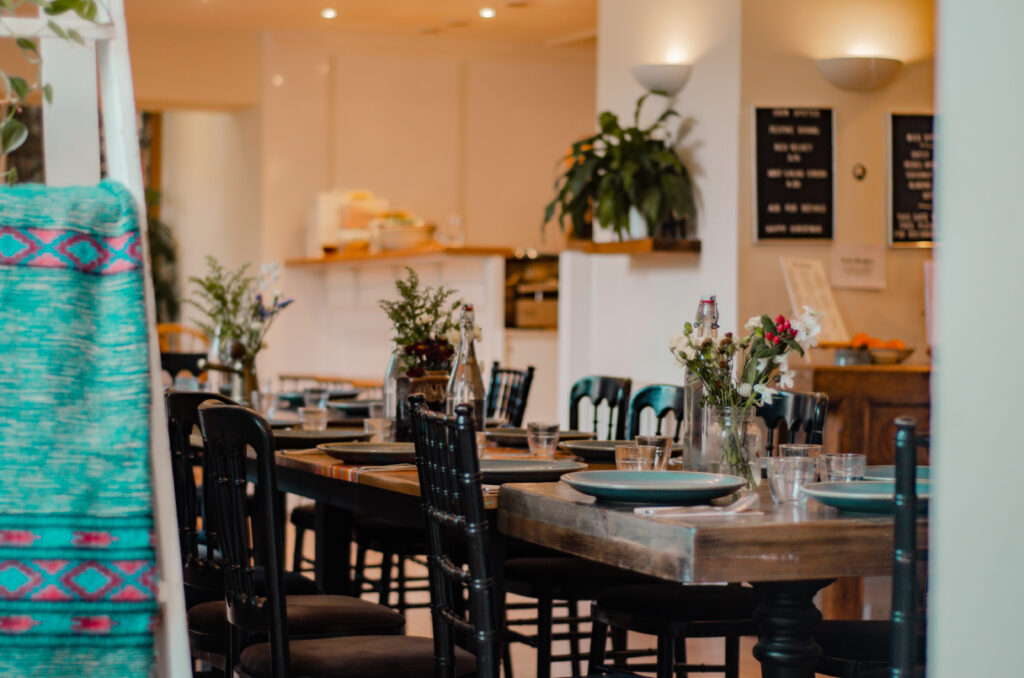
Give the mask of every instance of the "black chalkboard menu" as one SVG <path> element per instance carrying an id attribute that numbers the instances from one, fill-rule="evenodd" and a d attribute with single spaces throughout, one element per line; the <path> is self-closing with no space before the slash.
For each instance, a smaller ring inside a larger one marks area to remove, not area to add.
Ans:
<path id="1" fill-rule="evenodd" d="M 831 239 L 833 232 L 833 135 L 832 110 L 825 108 L 756 108 L 755 116 L 756 160 L 755 192 L 756 240 Z"/>
<path id="2" fill-rule="evenodd" d="M 891 114 L 890 119 L 890 133 L 889 240 L 891 246 L 928 246 L 932 244 L 933 211 L 933 115 Z"/>

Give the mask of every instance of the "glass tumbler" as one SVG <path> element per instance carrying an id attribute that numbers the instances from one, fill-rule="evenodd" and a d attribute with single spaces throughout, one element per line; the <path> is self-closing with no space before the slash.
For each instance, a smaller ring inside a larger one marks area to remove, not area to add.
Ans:
<path id="1" fill-rule="evenodd" d="M 819 471 L 822 482 L 843 482 L 859 480 L 863 479 L 866 469 L 866 455 L 856 453 L 845 453 L 843 454 L 827 454 L 819 457 Z"/>
<path id="2" fill-rule="evenodd" d="M 300 426 L 302 431 L 324 431 L 327 427 L 327 410 L 323 407 L 303 407 L 299 409 L 300 421 Z"/>
<path id="3" fill-rule="evenodd" d="M 803 488 L 814 480 L 816 462 L 814 458 L 798 456 L 789 457 L 766 457 L 769 486 L 773 500 L 778 504 L 792 503 L 801 501 L 804 497 Z"/>
<path id="4" fill-rule="evenodd" d="M 669 459 L 672 453 L 672 440 L 669 436 L 653 435 L 637 435 L 634 442 L 639 446 L 652 446 L 656 448 L 654 460 L 654 470 L 667 470 Z"/>
<path id="5" fill-rule="evenodd" d="M 822 445 L 818 444 L 781 444 L 778 446 L 779 452 L 779 456 L 784 457 L 807 457 L 817 459 L 821 454 Z"/>
<path id="6" fill-rule="evenodd" d="M 529 422 L 527 425 L 527 441 L 532 455 L 538 457 L 549 458 L 553 458 L 558 443 L 559 423 L 543 422 Z"/>
<path id="7" fill-rule="evenodd" d="M 655 461 L 662 449 L 655 446 L 627 444 L 628 445 L 617 445 L 615 449 L 616 469 L 626 471 L 639 471 L 656 470 Z"/>

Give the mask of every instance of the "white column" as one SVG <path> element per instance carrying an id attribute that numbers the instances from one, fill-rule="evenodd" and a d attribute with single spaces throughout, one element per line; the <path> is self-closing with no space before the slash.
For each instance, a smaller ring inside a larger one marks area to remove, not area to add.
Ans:
<path id="1" fill-rule="evenodd" d="M 1024 268 L 1019 264 L 1024 247 L 1024 213 L 1021 209 L 1019 160 L 1024 150 L 1024 131 L 1020 119 L 1024 96 L 1019 79 L 1024 50 L 1019 31 L 1024 22 L 1024 5 L 996 0 L 978 0 L 970 3 L 942 0 L 938 25 L 937 219 L 940 243 L 936 250 L 938 271 L 938 339 L 933 386 L 933 460 L 937 467 L 931 506 L 931 580 L 929 604 L 929 671 L 936 678 L 972 676 L 1020 676 L 1024 670 L 1024 645 L 1020 638 L 1020 610 L 1024 608 L 1024 532 L 1021 528 L 1021 377 L 1019 339 L 1024 333 L 1021 299 L 1024 292 Z"/>

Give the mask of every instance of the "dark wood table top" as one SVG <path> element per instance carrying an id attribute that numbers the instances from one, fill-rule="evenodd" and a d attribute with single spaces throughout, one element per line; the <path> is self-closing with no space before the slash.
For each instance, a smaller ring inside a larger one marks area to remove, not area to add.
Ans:
<path id="1" fill-rule="evenodd" d="M 740 582 L 827 579 L 843 576 L 869 576 L 889 574 L 892 568 L 893 517 L 839 512 L 810 499 L 803 505 L 776 506 L 772 501 L 765 483 L 758 489 L 761 514 L 678 518 L 637 516 L 630 507 L 595 503 L 595 499 L 560 483 L 508 484 L 501 487 L 498 502 L 498 529 L 511 536 L 608 564 L 677 582 Z M 927 548 L 927 519 L 919 520 L 918 547 Z"/>

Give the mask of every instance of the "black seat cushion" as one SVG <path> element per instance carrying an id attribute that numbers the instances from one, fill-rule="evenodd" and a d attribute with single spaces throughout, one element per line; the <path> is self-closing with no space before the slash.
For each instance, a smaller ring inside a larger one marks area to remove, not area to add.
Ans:
<path id="1" fill-rule="evenodd" d="M 304 504 L 295 507 L 292 511 L 290 517 L 290 521 L 299 528 L 311 531 L 315 529 L 315 506 L 311 504 Z"/>
<path id="2" fill-rule="evenodd" d="M 295 678 L 308 678 L 329 676 L 333 678 L 434 678 L 434 643 L 430 638 L 399 636 L 359 636 L 293 641 L 289 643 L 290 659 L 290 677 Z M 246 674 L 254 678 L 272 678 L 270 647 L 267 642 L 247 647 L 241 654 L 240 666 Z M 475 672 L 475 659 L 470 653 L 455 648 L 456 676 L 469 676 Z"/>
<path id="3" fill-rule="evenodd" d="M 597 597 L 596 606 L 610 615 L 650 620 L 665 625 L 682 622 L 750 620 L 759 598 L 753 588 L 741 586 L 656 584 L 650 585 L 617 587 L 604 592 Z"/>
<path id="4" fill-rule="evenodd" d="M 328 595 L 299 595 L 287 597 L 287 629 L 290 637 L 342 636 L 347 635 L 372 634 L 387 635 L 404 633 L 405 619 L 389 608 L 353 597 Z M 199 604 L 188 611 L 188 624 L 191 632 L 209 637 L 225 638 L 227 633 L 226 605 L 222 600 Z"/>
<path id="5" fill-rule="evenodd" d="M 507 559 L 505 567 L 505 578 L 508 589 L 513 592 L 523 594 L 521 584 L 532 590 L 576 588 L 599 588 L 647 583 L 654 581 L 649 577 L 585 559 L 564 556 L 552 557 L 528 557 Z"/>
<path id="6" fill-rule="evenodd" d="M 817 643 L 821 646 L 824 657 L 870 662 L 888 663 L 891 657 L 892 625 L 889 620 L 826 620 L 819 625 L 814 634 Z"/>
<path id="7" fill-rule="evenodd" d="M 425 526 L 418 525 L 414 526 L 401 524 L 374 516 L 363 514 L 354 514 L 353 519 L 353 533 L 354 539 L 357 543 L 375 551 L 390 550 L 400 555 L 418 555 L 426 553 L 426 537 Z"/>

